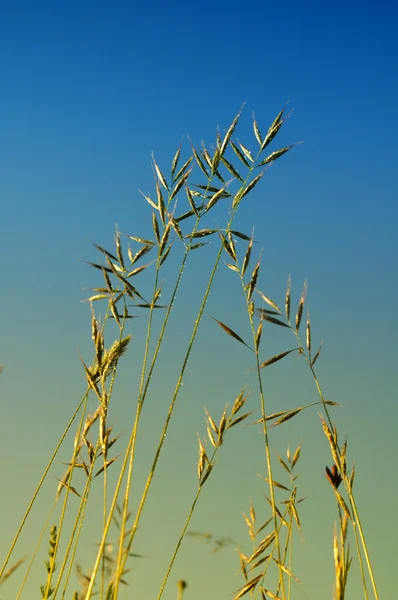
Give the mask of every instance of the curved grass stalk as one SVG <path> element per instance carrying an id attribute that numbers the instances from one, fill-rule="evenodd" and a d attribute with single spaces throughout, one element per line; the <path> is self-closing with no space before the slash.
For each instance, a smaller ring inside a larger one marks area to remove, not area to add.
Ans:
<path id="1" fill-rule="evenodd" d="M 79 441 L 83 425 L 88 396 L 87 394 L 85 401 L 80 421 L 77 435 L 75 439 L 74 451 L 72 457 L 71 463 L 72 467 L 68 479 L 67 487 L 65 491 L 65 496 L 60 518 L 58 527 L 57 528 L 56 543 L 54 549 L 54 553 L 50 568 L 48 573 L 46 586 L 44 591 L 43 600 L 47 600 L 50 594 L 51 585 L 51 581 L 55 566 L 55 562 L 57 554 L 63 526 L 71 486 L 75 462 L 80 449 L 79 446 Z M 63 566 L 65 561 L 65 557 L 62 565 Z"/>
<path id="2" fill-rule="evenodd" d="M 256 359 L 256 368 L 258 379 L 258 383 L 263 423 L 263 432 L 264 436 L 266 461 L 268 473 L 271 502 L 274 524 L 274 528 L 276 536 L 276 544 L 278 561 L 281 563 L 281 552 L 279 534 L 278 522 L 276 509 L 271 457 L 270 450 L 269 439 L 265 408 L 265 400 L 261 375 L 260 370 L 259 349 L 255 339 L 257 337 L 253 319 L 253 311 L 250 310 L 250 299 L 245 290 L 245 285 L 241 271 L 239 271 L 240 279 L 247 306 L 248 315 L 253 339 L 253 343 Z M 282 589 L 283 598 L 285 598 L 284 573 L 281 567 L 279 567 L 279 576 Z"/>
<path id="3" fill-rule="evenodd" d="M 352 490 L 346 471 L 341 473 L 343 479 L 344 485 L 352 510 L 355 521 L 352 522 L 357 525 L 353 527 L 355 539 L 359 535 L 365 558 L 375 600 L 379 600 L 379 596 L 366 542 L 363 532 L 361 522 Z M 312 364 L 303 347 L 300 340 L 298 331 L 294 329 L 289 320 L 289 327 L 296 337 L 300 345 L 301 352 L 311 372 L 313 378 L 328 421 L 329 426 L 333 431 L 333 423 L 318 379 Z M 357 538 L 356 542 L 365 594 L 367 598 L 366 583 L 364 577 L 364 571 L 362 561 L 362 554 L 359 550 Z M 336 451 L 340 459 L 341 451 L 338 442 L 336 444 Z"/>
<path id="4" fill-rule="evenodd" d="M 88 388 L 69 421 L 47 465 L 36 489 L 26 511 L 4 561 L 3 565 L 0 571 L 0 579 L 3 574 L 11 556 L 20 535 L 29 515 L 33 505 L 48 473 L 63 442 L 83 404 L 87 401 L 89 390 Z"/>
<path id="5" fill-rule="evenodd" d="M 161 436 L 149 476 L 148 477 L 142 497 L 132 529 L 129 542 L 126 550 L 122 568 L 123 570 L 138 524 L 149 490 L 160 454 L 173 411 L 189 358 L 198 329 L 210 292 L 216 272 L 218 268 L 224 247 L 224 242 L 222 242 L 212 271 L 209 280 L 195 323 L 191 337 L 176 386 L 173 397 Z M 261 174 L 249 185 L 250 176 L 256 167 L 256 163 L 262 150 L 260 149 L 255 160 L 248 170 L 247 176 L 233 202 L 232 213 L 226 229 L 226 236 L 230 231 L 241 200 L 252 188 L 261 176 Z M 231 128 L 235 126 L 240 114 L 239 112 L 226 136 L 229 140 L 232 133 Z M 145 391 L 147 391 L 150 380 L 150 376 L 148 376 Z M 174 290 L 177 291 L 179 280 Z M 159 337 L 162 338 L 163 329 Z M 287 151 L 286 148 L 281 155 Z M 89 596 L 85 598 L 88 600 Z"/>
<path id="6" fill-rule="evenodd" d="M 54 511 L 56 505 L 56 501 L 54 501 L 52 508 L 50 511 L 45 523 L 40 534 L 37 544 L 30 561 L 27 570 L 17 594 L 16 600 L 20 600 L 19 599 L 22 593 L 36 557 L 48 526 L 49 522 L 50 522 L 51 516 Z"/>

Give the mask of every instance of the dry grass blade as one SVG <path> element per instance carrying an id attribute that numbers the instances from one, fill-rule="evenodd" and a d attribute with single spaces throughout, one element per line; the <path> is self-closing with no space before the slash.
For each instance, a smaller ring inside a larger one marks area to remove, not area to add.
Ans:
<path id="1" fill-rule="evenodd" d="M 267 360 L 260 365 L 259 364 L 259 369 L 266 367 L 282 359 L 286 356 L 292 352 L 299 350 L 299 348 L 296 348 L 289 350 L 274 356 L 271 358 Z"/>
<path id="2" fill-rule="evenodd" d="M 210 318 L 213 318 L 226 333 L 241 343 L 250 349 L 251 349 L 241 337 L 237 334 L 229 327 L 222 322 L 218 320 L 213 317 Z"/>
<path id="3" fill-rule="evenodd" d="M 282 417 L 279 420 L 272 424 L 272 427 L 276 427 L 276 426 L 281 424 L 286 421 L 289 420 L 295 416 L 303 410 L 303 408 L 300 408 L 290 411 Z"/>

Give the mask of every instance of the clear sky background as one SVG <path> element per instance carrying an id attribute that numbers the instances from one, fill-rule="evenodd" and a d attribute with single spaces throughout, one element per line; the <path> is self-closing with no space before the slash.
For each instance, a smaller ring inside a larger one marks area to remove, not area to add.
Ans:
<path id="1" fill-rule="evenodd" d="M 137 189 L 154 193 L 151 151 L 166 171 L 184 134 L 197 145 L 214 143 L 217 125 L 223 135 L 241 106 L 246 103 L 237 136 L 247 147 L 256 148 L 251 122 L 252 110 L 264 132 L 287 100 L 294 111 L 272 149 L 300 140 L 305 141 L 273 166 L 239 212 L 235 228 L 250 234 L 253 226 L 263 254 L 259 288 L 282 304 L 288 273 L 292 275 L 294 303 L 298 301 L 305 277 L 309 283 L 308 299 L 315 345 L 325 340 L 317 371 L 326 396 L 345 406 L 333 412 L 342 435 L 348 433 L 349 459 L 357 464 L 356 490 L 382 599 L 393 598 L 395 587 L 398 485 L 396 462 L 397 388 L 396 362 L 397 234 L 397 11 L 395 3 L 300 3 L 287 3 L 187 2 L 3 2 L 0 11 L 1 134 L 0 155 L 0 255 L 1 271 L 0 362 L 7 365 L 0 379 L 2 480 L 0 553 L 3 558 L 46 463 L 86 385 L 78 354 L 91 362 L 90 317 L 84 288 L 100 284 L 100 277 L 83 262 L 99 258 L 90 239 L 112 250 L 115 222 L 126 234 L 151 236 L 151 212 Z M 219 318 L 248 338 L 249 331 L 234 274 L 222 265 L 188 370 L 153 491 L 139 531 L 136 550 L 147 557 L 131 565 L 130 591 L 122 597 L 155 598 L 196 487 L 197 432 L 205 435 L 203 404 L 217 417 L 244 385 L 255 388 L 250 353 L 222 332 L 208 316 Z M 333 577 L 332 531 L 337 512 L 330 488 L 322 475 L 331 460 L 315 408 L 275 431 L 271 446 L 280 454 L 302 442 L 301 479 L 303 543 L 297 538 L 293 571 L 304 583 L 294 587 L 293 599 L 331 598 Z M 265 473 L 262 439 L 255 428 L 235 429 L 223 447 L 213 477 L 206 486 L 191 528 L 233 538 L 250 553 L 250 543 L 241 514 L 253 499 L 260 521 L 267 519 L 266 489 L 255 473 Z M 217 241 L 192 259 L 172 314 L 172 327 L 144 414 L 133 508 L 141 490 L 166 411 L 184 349 L 217 246 Z M 187 539 L 163 598 L 175 599 L 175 582 L 182 577 L 188 581 L 186 600 L 229 599 L 242 584 L 236 552 L 230 547 L 213 555 L 209 546 Z M 312 380 L 297 359 L 290 356 L 263 375 L 270 413 L 318 400 Z M 144 324 L 137 320 L 132 327 L 133 339 L 115 395 L 111 418 L 125 443 L 134 406 Z M 14 557 L 32 553 L 33 542 L 45 520 L 57 482 L 51 478 Z M 263 348 L 264 359 L 288 348 L 292 341 L 282 332 L 268 329 Z M 87 528 L 79 559 L 85 569 L 91 566 L 97 534 L 95 519 Z M 34 599 L 45 574 L 41 557 L 23 598 Z M 60 476 L 73 448 L 70 438 L 50 476 Z M 348 594 L 351 600 L 363 598 L 355 564 Z M 15 597 L 17 573 L 1 594 L 5 600 Z M 259 419 L 258 399 L 254 391 L 249 404 Z M 219 211 L 216 224 L 223 225 L 227 213 Z M 173 275 L 165 270 L 166 290 Z"/>

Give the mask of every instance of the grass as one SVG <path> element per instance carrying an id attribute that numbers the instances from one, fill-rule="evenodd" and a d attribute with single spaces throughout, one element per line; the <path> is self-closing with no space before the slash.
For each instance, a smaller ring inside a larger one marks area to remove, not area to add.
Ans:
<path id="1" fill-rule="evenodd" d="M 152 232 L 150 239 L 116 232 L 115 247 L 110 250 L 94 244 L 103 261 L 89 264 L 97 271 L 100 280 L 90 296 L 93 353 L 89 363 L 81 359 L 86 388 L 51 457 L 12 542 L 0 572 L 0 586 L 13 576 L 21 575 L 18 599 L 28 584 L 40 548 L 47 538 L 48 554 L 41 589 L 41 599 L 69 598 L 87 600 L 97 594 L 103 600 L 115 600 L 122 595 L 121 589 L 129 584 L 134 591 L 134 578 L 128 577 L 130 561 L 139 559 L 134 542 L 159 464 L 192 352 L 216 276 L 224 261 L 239 282 L 251 336 L 245 340 L 228 324 L 214 317 L 214 324 L 230 337 L 231 344 L 240 344 L 252 355 L 256 381 L 251 400 L 257 397 L 262 417 L 254 423 L 262 432 L 269 518 L 258 524 L 255 507 L 251 504 L 245 520 L 252 545 L 251 555 L 238 552 L 242 583 L 233 598 L 251 597 L 290 600 L 292 596 L 292 580 L 299 581 L 293 570 L 293 532 L 301 527 L 296 468 L 301 456 L 301 446 L 274 459 L 271 443 L 272 430 L 315 406 L 320 410 L 320 424 L 331 453 L 331 467 L 326 469 L 326 475 L 336 500 L 338 528 L 330 534 L 334 549 L 335 569 L 334 600 L 344 600 L 352 557 L 348 534 L 353 534 L 365 598 L 379 598 L 354 491 L 354 470 L 348 466 L 347 442 L 341 443 L 330 412 L 337 403 L 325 400 L 315 369 L 322 348 L 313 349 L 309 314 L 305 315 L 307 286 L 305 282 L 297 308 L 292 308 L 290 277 L 284 295 L 284 306 L 280 307 L 258 287 L 261 270 L 261 252 L 256 252 L 254 233 L 242 233 L 236 223 L 240 205 L 261 182 L 268 168 L 297 144 L 271 150 L 271 146 L 290 115 L 283 108 L 263 134 L 253 116 L 253 149 L 246 148 L 236 137 L 240 112 L 222 137 L 218 132 L 214 148 L 190 148 L 184 159 L 181 147 L 175 153 L 168 175 L 153 157 L 154 195 L 141 194 L 147 204 Z M 184 283 L 191 253 L 200 252 L 210 239 L 216 247 L 211 269 L 181 362 L 159 442 L 154 448 L 151 464 L 137 509 L 131 510 L 131 497 L 136 469 L 137 436 L 142 427 L 142 417 L 155 371 L 161 363 L 160 350 L 166 337 L 173 335 L 170 318 L 178 290 Z M 184 538 L 193 534 L 190 529 L 193 515 L 209 478 L 217 477 L 216 458 L 225 440 L 237 425 L 247 423 L 252 411 L 247 408 L 248 390 L 239 390 L 230 407 L 226 407 L 218 420 L 205 408 L 206 437 L 198 437 L 197 490 L 186 512 L 186 517 L 157 595 L 158 600 L 163 596 Z M 122 441 L 108 422 L 120 360 L 127 358 L 137 312 L 146 317 L 146 334 L 141 353 L 141 367 L 135 409 L 125 447 L 115 454 Z M 270 415 L 264 393 L 268 368 L 291 354 L 297 355 L 314 380 L 320 398 L 315 402 Z M 54 501 L 36 548 L 29 553 L 28 567 L 22 576 L 24 560 L 13 558 L 17 543 L 48 473 L 73 426 L 76 432 L 66 471 L 59 479 Z M 102 505 L 102 529 L 95 559 L 89 571 L 83 571 L 78 559 L 83 526 L 94 502 Z M 292 345 L 280 354 L 263 357 L 261 343 L 264 326 L 287 330 L 292 334 Z M 176 278 L 165 301 L 162 287 L 163 274 L 174 253 L 179 261 Z M 218 218 L 222 206 L 226 207 L 224 227 L 215 227 L 213 215 L 216 205 Z M 180 600 L 188 593 L 187 581 L 179 580 L 175 596 Z M 276 462 L 286 472 L 288 481 L 284 483 L 275 480 Z M 110 528 L 113 523 L 119 532 L 116 543 L 110 543 Z M 92 414 L 88 412 L 88 397 L 96 398 L 97 408 Z M 154 324 L 155 313 L 161 313 L 161 327 L 157 334 Z M 84 475 L 84 485 L 75 484 L 77 470 Z M 100 304 L 104 309 L 103 323 L 98 317 L 95 308 Z M 217 550 L 233 542 L 224 539 L 216 541 Z M 110 345 L 105 341 L 115 326 L 117 334 Z M 53 513 L 59 505 L 58 522 L 50 525 Z M 282 502 L 277 500 L 277 489 L 286 495 Z M 92 482 L 102 479 L 101 489 Z M 74 574 L 81 584 L 76 589 Z"/>

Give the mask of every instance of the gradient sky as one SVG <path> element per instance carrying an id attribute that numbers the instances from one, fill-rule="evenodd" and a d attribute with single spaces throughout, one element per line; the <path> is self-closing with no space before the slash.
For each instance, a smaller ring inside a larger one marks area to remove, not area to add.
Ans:
<path id="1" fill-rule="evenodd" d="M 356 490 L 382 599 L 392 598 L 396 551 L 398 486 L 395 451 L 397 417 L 396 326 L 393 306 L 398 294 L 397 273 L 396 98 L 398 93 L 396 28 L 398 12 L 394 3 L 287 3 L 185 2 L 3 2 L 0 11 L 1 134 L 0 155 L 0 257 L 1 265 L 0 362 L 6 366 L 0 380 L 2 434 L 1 557 L 5 554 L 53 448 L 85 388 L 79 353 L 91 362 L 90 317 L 84 287 L 102 284 L 83 261 L 99 259 L 90 239 L 112 250 L 115 225 L 130 235 L 151 236 L 151 212 L 137 189 L 154 193 L 151 152 L 166 170 L 183 136 L 189 136 L 196 145 L 214 143 L 217 125 L 223 135 L 244 101 L 246 104 L 237 137 L 253 149 L 252 110 L 264 132 L 285 103 L 294 111 L 272 149 L 297 141 L 305 141 L 271 168 L 238 214 L 236 228 L 250 234 L 253 226 L 264 253 L 259 288 L 282 304 L 288 273 L 292 276 L 294 299 L 297 303 L 305 277 L 309 283 L 308 300 L 315 344 L 325 340 L 318 371 L 326 397 L 345 405 L 335 414 L 341 435 L 349 434 L 349 459 L 357 465 Z M 249 337 L 242 301 L 230 271 L 221 268 L 188 371 L 159 471 L 137 541 L 137 549 L 148 558 L 133 566 L 130 582 L 137 598 L 154 599 L 194 492 L 197 452 L 196 431 L 205 434 L 203 405 L 217 416 L 245 385 L 256 385 L 249 371 L 253 357 L 215 326 L 212 315 Z M 333 571 L 332 535 L 336 509 L 322 470 L 331 460 L 315 408 L 275 432 L 272 445 L 281 455 L 287 445 L 304 444 L 300 466 L 304 544 L 297 539 L 294 572 L 304 583 L 294 588 L 293 598 L 332 598 Z M 268 516 L 264 487 L 255 473 L 265 473 L 262 443 L 254 428 L 232 430 L 194 518 L 191 528 L 233 538 L 251 550 L 241 514 L 253 499 L 261 520 Z M 173 335 L 168 338 L 143 421 L 137 489 L 141 489 L 167 407 L 198 303 L 211 268 L 211 252 L 193 257 L 172 316 Z M 233 576 L 240 566 L 232 547 L 212 556 L 210 547 L 187 539 L 165 593 L 165 600 L 176 598 L 175 583 L 181 577 L 189 582 L 185 600 L 230 599 L 243 580 Z M 265 373 L 264 381 L 270 412 L 317 401 L 313 383 L 295 358 L 288 358 Z M 137 370 L 142 354 L 140 322 L 125 364 L 112 416 L 116 430 L 127 440 L 127 420 L 133 412 Z M 45 520 L 57 481 L 51 479 L 14 558 L 31 554 L 35 537 Z M 286 349 L 287 337 L 273 330 L 264 341 L 264 359 Z M 92 523 L 79 560 L 89 569 L 97 533 Z M 45 566 L 39 561 L 23 599 L 36 598 Z M 52 474 L 59 476 L 72 451 L 69 439 Z M 354 566 L 349 598 L 355 600 L 363 597 Z M 4 599 L 14 598 L 17 575 L 1 592 Z M 259 414 L 257 395 L 253 393 L 249 408 Z"/>

